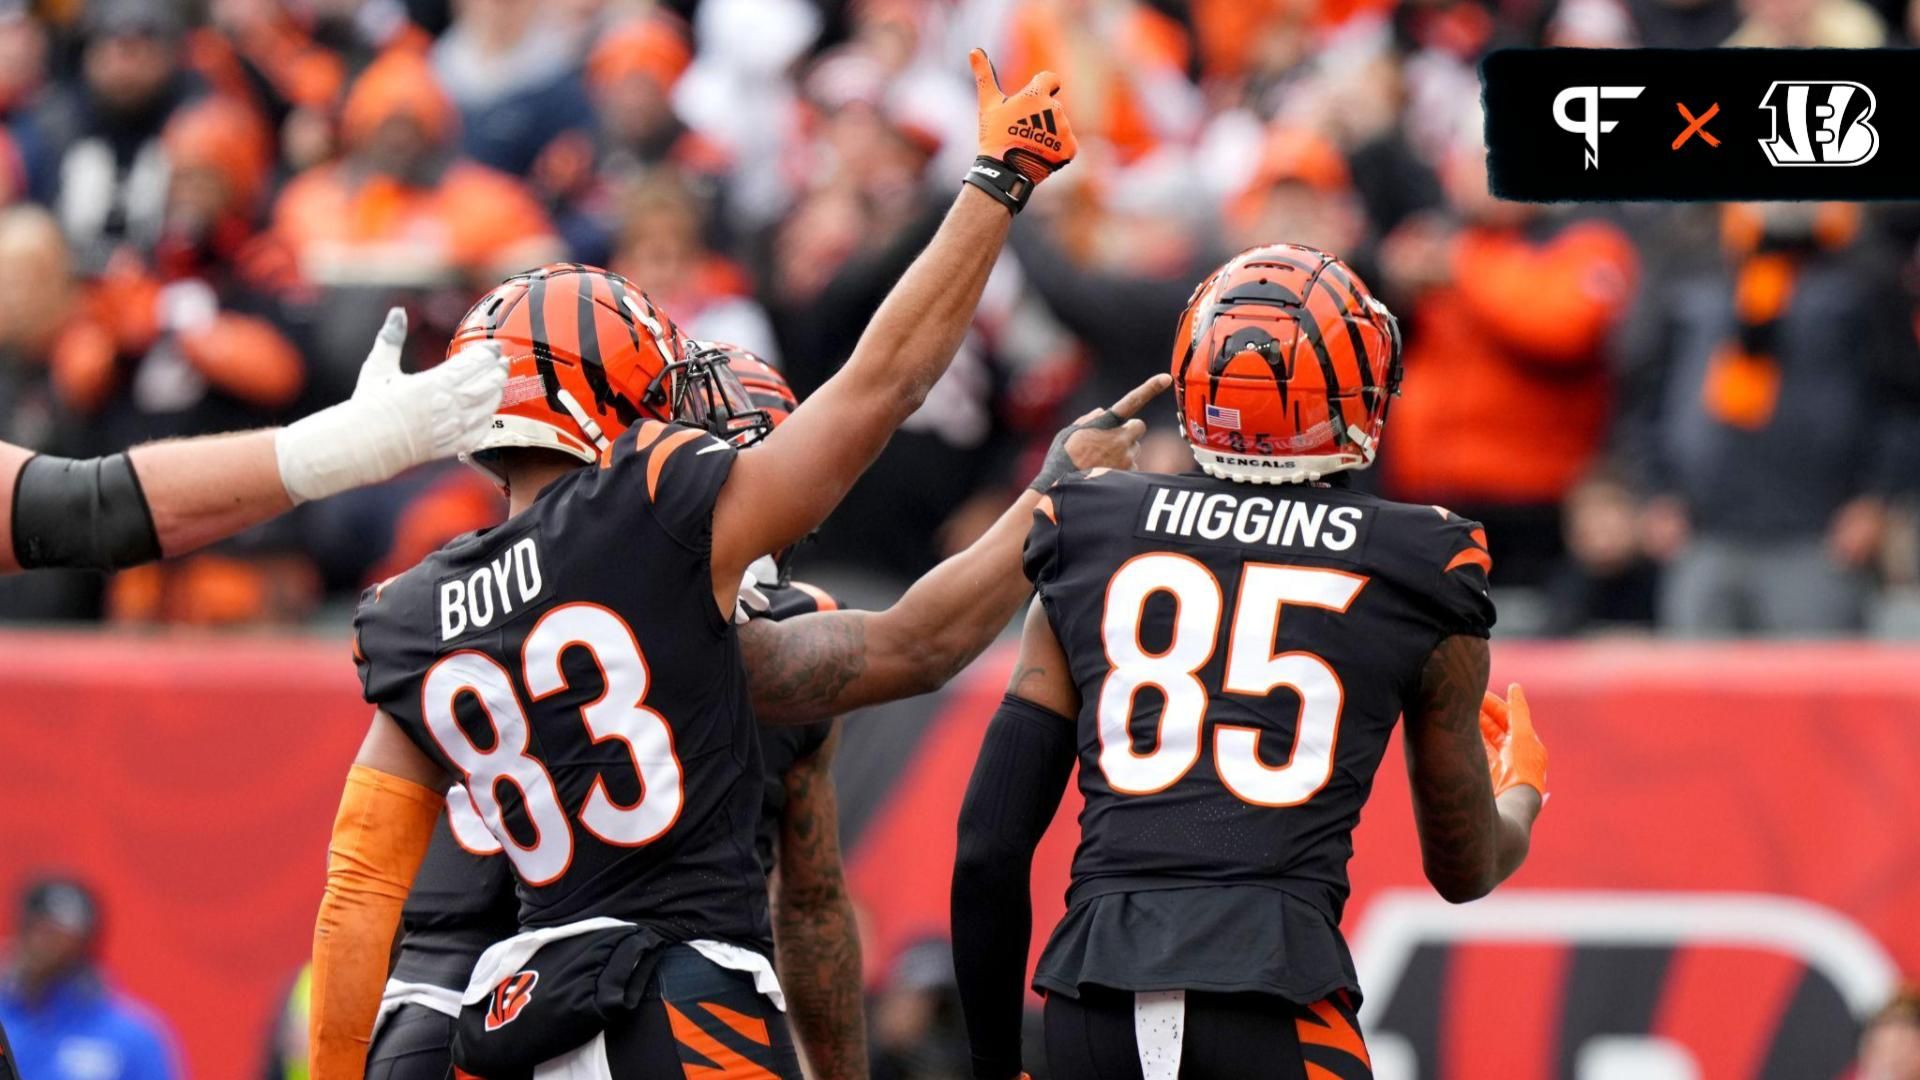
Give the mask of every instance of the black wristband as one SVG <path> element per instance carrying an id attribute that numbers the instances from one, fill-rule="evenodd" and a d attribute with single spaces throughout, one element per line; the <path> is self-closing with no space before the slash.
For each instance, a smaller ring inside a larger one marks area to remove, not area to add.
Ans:
<path id="1" fill-rule="evenodd" d="M 963 178 L 965 183 L 970 184 L 984 191 L 1016 214 L 1023 208 L 1034 186 L 1032 181 L 1002 161 L 985 155 L 977 157 Z"/>

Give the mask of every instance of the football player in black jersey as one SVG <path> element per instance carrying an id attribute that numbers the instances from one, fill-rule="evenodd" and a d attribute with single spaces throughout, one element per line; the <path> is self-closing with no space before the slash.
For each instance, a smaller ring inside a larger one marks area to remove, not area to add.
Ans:
<path id="1" fill-rule="evenodd" d="M 805 724 L 760 727 L 765 782 L 754 846 L 763 870 L 772 882 L 777 971 L 788 1002 L 788 1017 L 812 1073 L 822 1080 L 860 1080 L 867 1075 L 859 939 L 839 857 L 837 802 L 829 770 L 837 730 L 831 719 Z M 468 802 L 454 789 L 402 911 L 403 936 L 381 1003 L 367 1068 L 368 1080 L 446 1080 L 459 1002 L 476 962 L 488 947 L 517 933 L 518 905 L 511 866 Z M 731 413 L 724 424 L 732 440 L 743 449 L 761 440 L 798 405 L 782 374 L 737 345 L 696 344 L 722 353 L 747 394 L 748 411 Z M 839 607 L 823 590 L 791 578 L 790 550 L 756 561 L 742 590 L 743 605 L 755 616 L 778 620 Z"/>
<path id="2" fill-rule="evenodd" d="M 508 831 L 460 826 L 463 818 L 479 820 L 471 790 L 457 787 L 416 884 L 409 915 L 420 937 L 407 939 L 383 1004 L 394 1013 L 380 1033 L 379 1058 L 367 1074 L 385 1080 L 434 1076 L 446 1068 L 447 1012 L 461 1005 L 466 1053 L 454 1057 L 485 1076 L 510 1076 L 582 1033 L 582 1016 L 635 1021 L 625 1042 L 594 1043 L 583 1053 L 643 1073 L 683 1062 L 725 1061 L 785 1073 L 786 1031 L 776 1012 L 761 1009 L 756 983 L 715 982 L 710 966 L 722 960 L 765 976 L 766 932 L 737 949 L 738 930 L 708 939 L 667 921 L 743 926 L 750 920 L 703 910 L 698 897 L 724 887 L 720 902 L 739 902 L 741 883 L 761 877 L 775 835 L 749 827 L 720 845 L 735 876 L 722 882 L 683 854 L 637 896 L 604 901 L 646 903 L 643 934 L 627 932 L 625 922 L 597 918 L 557 929 L 564 937 L 503 979 L 497 958 L 463 981 L 460 975 L 510 914 L 500 865 L 475 856 L 521 850 L 511 839 L 525 809 L 502 810 Z M 1018 569 L 1024 524 L 1043 489 L 1071 470 L 1102 462 L 1124 467 L 1145 427 L 1130 416 L 1171 382 L 1157 375 L 1105 413 L 1090 414 L 1059 434 L 1030 490 L 972 547 L 938 566 L 884 613 L 837 611 L 821 592 L 800 586 L 758 588 L 751 607 L 787 620 L 757 619 L 739 630 L 752 700 L 759 714 L 795 723 L 935 689 L 987 645 L 1031 590 Z M 766 758 L 796 759 L 782 773 L 776 909 L 781 917 L 781 969 L 800 993 L 833 997 L 794 1018 L 804 1038 L 815 1020 L 827 1031 L 805 1045 L 832 1048 L 841 1069 L 819 1066 L 816 1076 L 860 1076 L 858 955 L 839 877 L 831 788 L 823 782 L 827 748 L 806 735 L 788 741 L 761 727 L 756 744 Z M 329 890 L 391 856 L 367 850 L 373 828 L 420 827 L 389 807 L 337 823 Z M 383 654 L 419 631 L 406 629 L 403 578 L 370 592 L 358 626 L 363 655 Z M 392 924 L 372 917 L 339 919 L 316 939 L 316 982 L 325 956 L 384 954 Z M 355 996 L 376 1001 L 381 969 L 363 961 L 358 979 L 327 978 L 333 1000 L 343 1010 Z M 602 1001 L 581 986 L 601 987 L 620 978 L 641 1001 Z M 605 783 L 611 768 L 592 778 L 586 810 Z M 664 942 L 689 942 L 698 954 L 655 948 Z M 666 1023 L 647 1024 L 636 1009 L 663 1012 Z M 714 1033 L 713 1017 L 750 1040 Z M 528 945 L 557 933 L 549 927 L 519 939 Z M 763 830 L 772 797 L 758 787 Z M 715 416 L 714 430 L 735 431 L 730 416 Z M 495 1030 L 513 1035 L 510 1045 L 486 1036 Z M 611 680 L 590 667 L 576 678 Z M 559 702 L 570 709 L 596 688 Z M 372 686 L 374 662 L 363 659 L 363 674 Z M 741 852 L 759 854 L 760 864 L 745 864 Z"/>
<path id="3" fill-rule="evenodd" d="M 1075 146 L 1050 73 L 1005 98 L 976 50 L 983 150 L 942 227 L 887 297 L 842 369 L 748 456 L 700 426 L 745 404 L 724 363 L 690 355 L 674 324 L 620 277 L 570 263 L 515 277 L 479 301 L 455 336 L 456 347 L 481 338 L 503 346 L 511 369 L 494 430 L 473 459 L 498 471 L 513 512 L 506 524 L 461 538 L 364 598 L 356 627 L 363 692 L 378 710 L 348 778 L 330 849 L 328 883 L 316 921 L 311 1039 L 316 1080 L 358 1080 L 373 1019 L 364 990 L 385 976 L 384 944 L 426 847 L 452 777 L 507 854 L 519 883 L 521 933 L 483 954 L 465 991 L 454 1061 L 480 1075 L 518 1075 L 543 1062 L 609 1077 L 670 1074 L 684 1058 L 793 1076 L 797 1066 L 778 1009 L 764 878 L 752 851 L 762 763 L 753 710 L 807 719 L 830 715 L 862 692 L 930 684 L 948 646 L 1003 592 L 973 578 L 977 564 L 924 579 L 894 609 L 862 618 L 805 615 L 748 638 L 730 620 L 743 572 L 759 556 L 796 542 L 826 516 L 949 364 L 1011 221 L 1032 186 L 1071 159 Z M 951 603 L 941 624 L 922 623 L 928 592 Z M 1056 123 L 1048 133 L 1018 121 L 1041 112 Z M 750 688 L 745 657 L 768 655 Z"/>
<path id="4" fill-rule="evenodd" d="M 760 727 L 765 782 L 755 850 L 771 884 L 776 968 L 789 1004 L 788 1017 L 811 1076 L 819 1080 L 866 1080 L 867 1060 L 860 940 L 840 854 L 837 794 L 829 768 L 838 742 L 838 720 L 829 718 L 805 724 Z M 742 590 L 756 616 L 778 620 L 839 609 L 838 601 L 824 590 L 792 578 L 793 547 L 757 562 L 749 569 L 754 580 Z M 785 377 L 752 353 L 734 346 L 719 345 L 748 394 L 750 430 L 735 437 L 750 444 L 781 423 L 799 403 Z"/>
<path id="5" fill-rule="evenodd" d="M 836 722 L 825 720 L 806 724 L 764 725 L 758 730 L 764 756 L 762 808 L 755 833 L 755 852 L 771 884 L 776 967 L 787 1002 L 787 1015 L 813 1076 L 826 1080 L 861 1080 L 867 1075 L 860 945 L 840 860 L 837 805 L 829 768 L 837 738 Z M 455 788 L 402 910 L 404 934 L 384 993 L 368 1061 L 367 1080 L 446 1080 L 455 1021 L 473 967 L 488 947 L 517 933 L 518 904 L 511 867 L 495 839 Z M 756 618 L 780 619 L 838 608 L 837 602 L 821 589 L 787 578 L 784 567 L 756 583 Z"/>
<path id="6" fill-rule="evenodd" d="M 915 590 L 916 601 L 895 606 L 889 621 L 853 612 L 814 621 L 809 635 L 764 635 L 747 626 L 749 687 L 763 713 L 793 718 L 818 716 L 929 690 L 984 648 L 1030 590 L 1018 571 L 1022 526 L 1039 494 L 1030 490 L 978 544 L 934 570 Z M 766 777 L 754 846 L 764 872 L 784 866 L 773 904 L 780 978 L 792 1001 L 790 1019 L 815 1071 L 824 1080 L 865 1075 L 858 942 L 840 874 L 834 793 L 826 772 L 832 753 L 829 722 L 759 727 Z M 475 963 L 489 946 L 516 933 L 519 903 L 502 847 L 458 787 L 453 789 L 403 909 L 404 938 L 378 1007 L 378 1023 L 366 1074 L 373 1080 L 441 1080 L 448 1072 L 454 1022 Z M 748 355 L 728 351 L 729 364 L 740 364 L 750 410 L 713 418 L 715 428 L 748 446 L 784 417 L 794 404 L 783 380 Z M 1035 490 L 1065 472 L 1103 459 L 1124 464 L 1144 427 L 1137 421 L 1103 430 L 1092 413 L 1060 434 Z M 752 568 L 768 576 L 741 590 L 742 609 L 774 620 L 831 611 L 837 606 L 828 594 L 790 579 L 774 559 L 761 559 Z M 329 936 L 335 948 L 377 949 L 378 927 L 361 943 L 362 924 L 347 923 Z M 1128 418 L 1171 381 L 1162 376 L 1139 387 L 1111 411 Z M 364 988 L 370 1002 L 378 985 Z"/>
<path id="7" fill-rule="evenodd" d="M 1345 474 L 1371 464 L 1401 375 L 1396 322 L 1346 265 L 1314 249 L 1276 244 L 1238 254 L 1197 288 L 1175 337 L 1172 369 L 1180 422 L 1200 470 L 1172 477 L 1108 471 L 1062 481 L 1036 515 L 1024 559 L 1037 591 L 1008 693 L 993 720 L 964 802 L 953 891 L 954 950 L 978 1078 L 1017 1077 L 1032 856 L 1077 759 L 1084 807 L 1066 914 L 1043 951 L 1033 983 L 1045 996 L 1045 1052 L 1052 1077 L 1208 1080 L 1249 1075 L 1354 1079 L 1372 1075 L 1355 1016 L 1360 989 L 1340 930 L 1352 833 L 1397 719 L 1405 714 L 1407 755 L 1426 874 L 1445 898 L 1459 903 L 1484 895 L 1521 865 L 1544 793 L 1545 758 L 1516 687 L 1510 703 L 1487 694 L 1490 557 L 1482 528 L 1439 507 L 1396 504 L 1349 488 Z"/>

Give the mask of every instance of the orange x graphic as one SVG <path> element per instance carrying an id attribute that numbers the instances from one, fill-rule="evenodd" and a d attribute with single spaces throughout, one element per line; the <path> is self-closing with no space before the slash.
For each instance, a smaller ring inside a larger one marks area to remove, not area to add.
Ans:
<path id="1" fill-rule="evenodd" d="M 1711 147 L 1717 147 L 1721 144 L 1717 138 L 1705 129 L 1704 125 L 1717 114 L 1720 108 L 1718 103 L 1714 103 L 1702 114 L 1696 118 L 1684 104 L 1676 102 L 1676 109 L 1689 124 L 1671 144 L 1671 149 L 1677 150 L 1696 133 Z"/>

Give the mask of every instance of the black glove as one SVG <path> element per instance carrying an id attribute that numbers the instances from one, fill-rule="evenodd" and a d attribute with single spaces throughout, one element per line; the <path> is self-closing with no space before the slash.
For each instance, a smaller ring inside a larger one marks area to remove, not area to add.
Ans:
<path id="1" fill-rule="evenodd" d="M 1112 429 L 1120 427 L 1125 421 L 1110 408 L 1089 419 L 1071 424 L 1057 433 L 1050 446 L 1040 469 L 1028 487 L 1032 490 L 1044 493 L 1063 477 L 1081 469 L 1073 460 L 1067 448 L 1067 443 L 1076 432 L 1086 429 Z"/>

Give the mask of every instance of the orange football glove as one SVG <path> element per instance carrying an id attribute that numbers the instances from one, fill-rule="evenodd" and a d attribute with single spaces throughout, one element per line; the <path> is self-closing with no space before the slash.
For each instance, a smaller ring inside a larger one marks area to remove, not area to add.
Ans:
<path id="1" fill-rule="evenodd" d="M 979 115 L 979 155 L 965 179 L 1017 212 L 1024 205 L 1032 187 L 1070 162 L 1077 152 L 1077 141 L 1057 95 L 1062 83 L 1052 71 L 1041 71 L 1010 98 L 1001 91 L 993 68 L 984 51 L 975 48 L 969 57 L 977 88 Z"/>
<path id="2" fill-rule="evenodd" d="M 1547 793 L 1545 778 L 1549 754 L 1534 730 L 1529 708 L 1520 684 L 1510 684 L 1508 697 L 1505 701 L 1490 691 L 1484 695 L 1480 719 L 1481 731 L 1487 755 L 1495 796 L 1518 785 L 1531 786 L 1545 799 Z"/>

